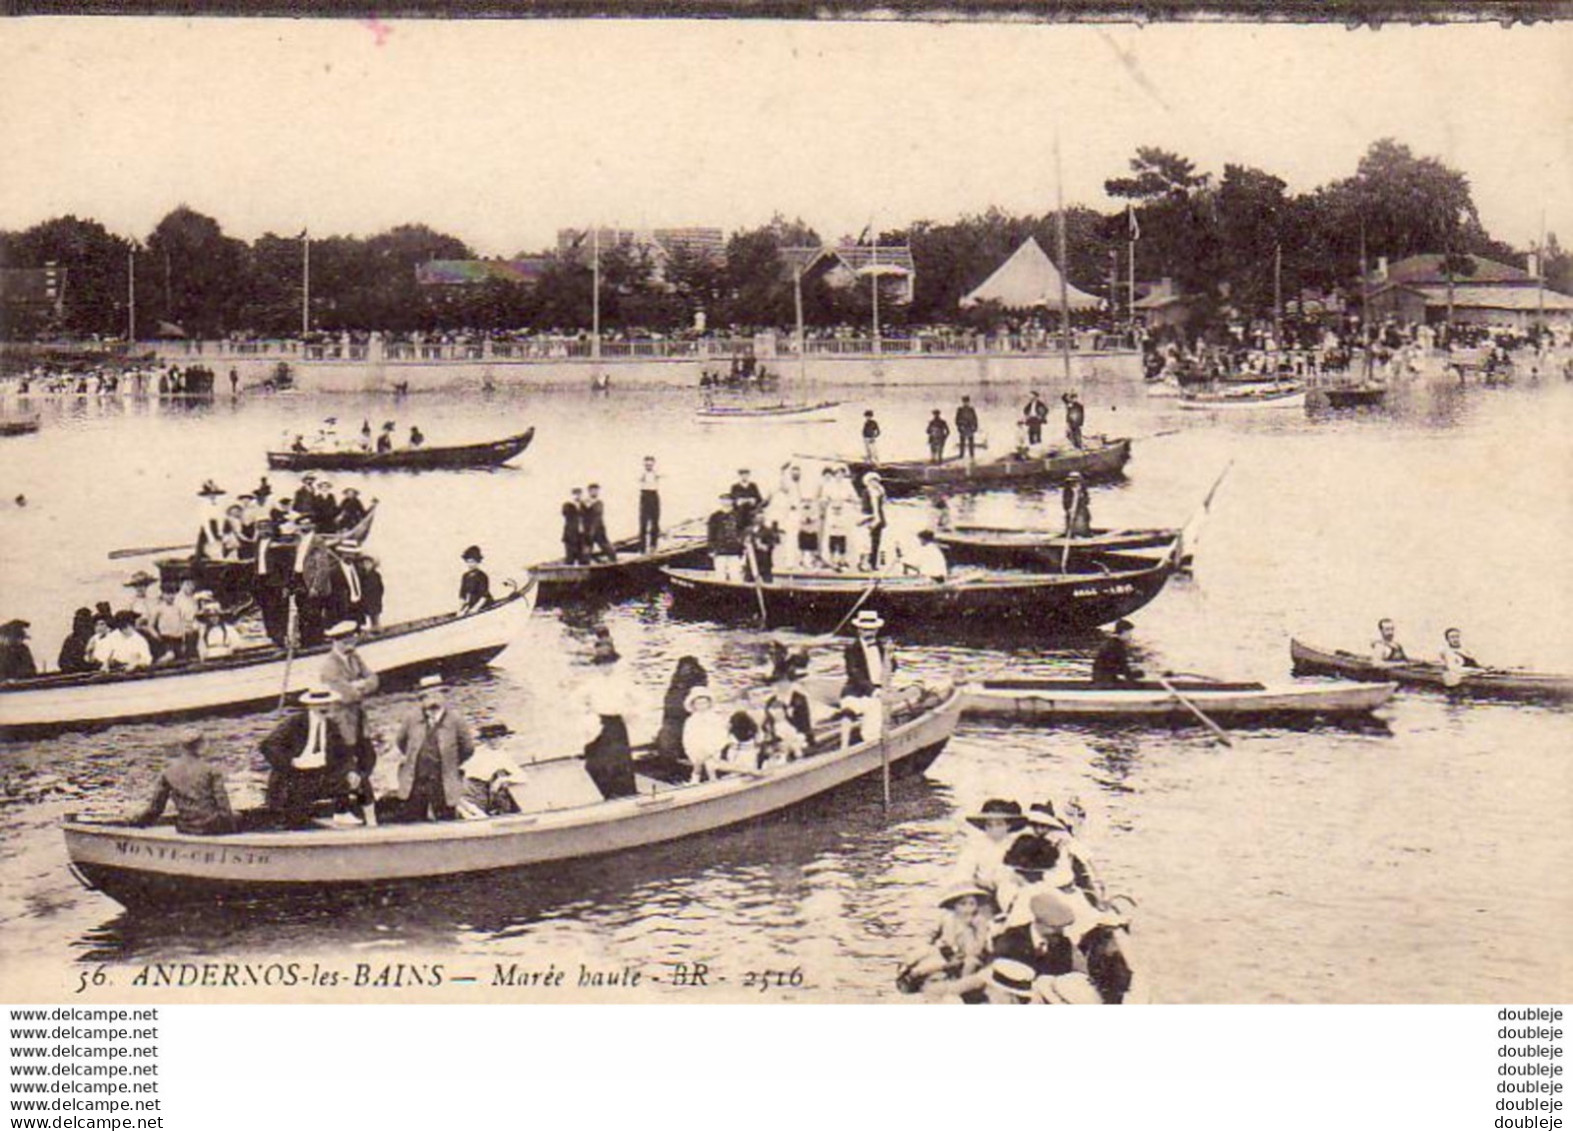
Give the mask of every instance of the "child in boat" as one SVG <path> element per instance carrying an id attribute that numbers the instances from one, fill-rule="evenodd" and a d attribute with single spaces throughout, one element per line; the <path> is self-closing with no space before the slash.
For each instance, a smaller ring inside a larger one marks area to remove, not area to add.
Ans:
<path id="1" fill-rule="evenodd" d="M 942 915 L 925 948 L 902 968 L 897 978 L 898 988 L 907 993 L 922 992 L 933 995 L 955 995 L 970 1003 L 980 1003 L 985 999 L 980 986 L 966 985 L 964 980 L 975 981 L 975 976 L 987 968 L 992 958 L 992 939 L 995 905 L 989 892 L 977 884 L 961 883 L 946 889 L 938 902 Z"/>
<path id="2" fill-rule="evenodd" d="M 766 704 L 764 721 L 761 730 L 760 752 L 762 766 L 784 765 L 805 756 L 807 748 L 807 737 L 793 723 L 788 714 L 788 701 L 773 696 Z"/>
<path id="3" fill-rule="evenodd" d="M 682 747 L 692 766 L 691 781 L 697 783 L 712 780 L 728 741 L 727 721 L 714 709 L 714 697 L 706 685 L 691 688 L 685 700 L 685 708 L 688 714 L 682 734 Z"/>
<path id="4" fill-rule="evenodd" d="M 721 753 L 722 762 L 750 770 L 762 769 L 763 755 L 759 740 L 760 727 L 747 710 L 737 710 L 731 716 L 727 725 L 728 740 Z"/>

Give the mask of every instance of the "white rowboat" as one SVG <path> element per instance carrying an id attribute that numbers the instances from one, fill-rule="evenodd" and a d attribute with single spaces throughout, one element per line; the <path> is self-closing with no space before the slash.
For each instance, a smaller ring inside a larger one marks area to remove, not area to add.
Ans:
<path id="1" fill-rule="evenodd" d="M 1192 716 L 1173 694 L 1158 683 L 1140 683 L 1124 686 L 1095 686 L 1084 680 L 1017 679 L 980 681 L 963 688 L 963 712 L 970 715 L 1034 721 L 1065 718 L 1129 721 L 1190 721 Z M 1366 714 L 1385 704 L 1397 689 L 1394 683 L 1334 683 L 1265 685 L 1172 679 L 1175 689 L 1213 719 L 1279 716 L 1322 717 Z"/>

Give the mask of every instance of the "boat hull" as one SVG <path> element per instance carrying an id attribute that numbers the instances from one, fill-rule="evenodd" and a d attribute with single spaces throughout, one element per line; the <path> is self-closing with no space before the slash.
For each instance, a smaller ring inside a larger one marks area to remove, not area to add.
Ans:
<path id="1" fill-rule="evenodd" d="M 770 771 L 760 778 L 735 777 L 568 809 L 471 821 L 192 837 L 165 827 L 146 829 L 68 822 L 63 831 L 71 865 L 85 882 L 129 907 L 229 898 L 254 899 L 317 897 L 329 890 L 440 882 L 461 877 L 600 857 L 713 832 L 773 816 L 881 772 L 887 763 L 893 774 L 922 772 L 942 752 L 962 711 L 960 692 L 948 689 L 915 717 L 890 729 L 883 741 L 817 755 Z"/>
<path id="2" fill-rule="evenodd" d="M 1189 410 L 1218 410 L 1223 411 L 1274 408 L 1304 408 L 1306 404 L 1306 392 L 1301 389 L 1269 394 L 1246 394 L 1230 396 L 1225 394 L 1205 395 L 1183 395 L 1179 401 L 1179 408 Z"/>
<path id="3" fill-rule="evenodd" d="M 1330 387 L 1319 390 L 1330 408 L 1346 408 L 1370 406 L 1382 403 L 1388 392 L 1385 388 L 1337 387 Z"/>
<path id="4" fill-rule="evenodd" d="M 708 545 L 703 535 L 704 521 L 699 520 L 668 529 L 663 534 L 662 544 L 653 554 L 638 554 L 639 542 L 635 537 L 613 543 L 618 561 L 573 565 L 562 559 L 531 566 L 531 574 L 536 579 L 540 603 L 545 607 L 581 600 L 606 599 L 645 592 L 665 584 L 661 568 L 703 564 L 708 557 Z"/>
<path id="5" fill-rule="evenodd" d="M 277 470 L 302 471 L 361 471 L 428 470 L 478 468 L 497 466 L 522 453 L 533 440 L 534 427 L 522 433 L 496 442 L 458 446 L 404 449 L 383 453 L 350 451 L 332 452 L 267 452 L 268 467 Z"/>
<path id="6" fill-rule="evenodd" d="M 841 402 L 822 402 L 816 405 L 794 406 L 775 406 L 759 408 L 727 407 L 723 406 L 697 410 L 695 419 L 704 424 L 814 423 L 832 423 L 837 420 Z"/>
<path id="7" fill-rule="evenodd" d="M 131 721 L 249 710 L 276 703 L 283 693 L 303 690 L 314 683 L 326 645 L 299 651 L 289 662 L 280 649 L 268 648 L 253 657 L 242 655 L 214 663 L 113 675 L 58 676 L 0 686 L 0 740 L 10 740 L 42 732 Z M 533 585 L 487 610 L 464 617 L 446 616 L 394 626 L 364 640 L 359 652 L 380 679 L 394 686 L 431 673 L 449 673 L 486 663 L 502 652 L 521 630 L 536 600 Z"/>
<path id="8" fill-rule="evenodd" d="M 1523 671 L 1487 671 L 1466 676 L 1455 686 L 1448 686 L 1440 663 L 1411 662 L 1400 664 L 1378 664 L 1361 655 L 1339 650 L 1328 651 L 1291 639 L 1291 655 L 1295 674 L 1331 675 L 1348 679 L 1392 681 L 1404 686 L 1430 688 L 1463 697 L 1566 702 L 1573 699 L 1573 676 Z"/>
<path id="9" fill-rule="evenodd" d="M 709 571 L 665 569 L 672 590 L 674 612 L 706 619 L 758 619 L 761 596 L 769 626 L 796 626 L 812 631 L 838 626 L 860 601 L 895 621 L 899 633 L 920 625 L 953 626 L 960 622 L 987 622 L 992 631 L 1073 632 L 1109 624 L 1145 606 L 1162 590 L 1173 569 L 1167 561 L 1150 566 L 1101 574 L 991 574 L 975 580 L 937 583 L 922 578 L 855 575 L 794 575 L 757 586 L 752 583 L 723 581 Z"/>
<path id="10" fill-rule="evenodd" d="M 1097 531 L 1088 536 L 1071 538 L 1046 531 L 962 527 L 936 534 L 936 540 L 944 549 L 950 562 L 998 568 L 1064 568 L 1067 561 L 1072 568 L 1087 564 L 1107 554 L 1149 551 L 1170 548 L 1181 536 L 1181 531 L 1164 529 Z"/>
<path id="11" fill-rule="evenodd" d="M 1195 722 L 1194 716 L 1160 684 L 1146 683 L 1120 688 L 1095 687 L 1084 681 L 1052 680 L 1011 680 L 974 683 L 963 689 L 963 714 L 998 719 L 1036 721 L 1068 719 L 1167 724 Z M 1172 681 L 1177 689 L 1214 720 L 1335 718 L 1369 714 L 1387 702 L 1396 690 L 1395 682 L 1264 686 L 1257 684 L 1233 684 Z"/>
<path id="12" fill-rule="evenodd" d="M 1114 479 L 1122 474 L 1131 454 L 1131 441 L 1126 437 L 1083 449 L 1057 449 L 1040 459 L 1019 459 L 1014 456 L 986 462 L 971 462 L 955 457 L 936 463 L 913 461 L 890 463 L 853 462 L 850 467 L 858 483 L 868 471 L 878 469 L 887 495 L 909 494 L 926 488 L 967 490 L 999 486 L 1044 485 L 1062 481 L 1075 471 L 1090 480 Z"/>

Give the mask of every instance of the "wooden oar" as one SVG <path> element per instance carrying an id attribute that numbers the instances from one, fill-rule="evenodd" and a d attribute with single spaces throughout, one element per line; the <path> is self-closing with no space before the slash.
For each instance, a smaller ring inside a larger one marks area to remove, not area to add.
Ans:
<path id="1" fill-rule="evenodd" d="M 1226 732 L 1191 700 L 1179 692 L 1163 675 L 1159 674 L 1156 678 L 1160 685 L 1178 702 L 1188 710 L 1211 731 L 1226 746 L 1232 747 L 1232 742 Z"/>
<path id="2" fill-rule="evenodd" d="M 768 616 L 763 588 L 763 584 L 757 562 L 757 558 L 752 540 L 745 537 L 744 545 L 748 563 L 753 579 L 753 586 L 759 610 L 761 630 L 768 626 Z"/>
<path id="3" fill-rule="evenodd" d="M 189 550 L 192 546 L 192 542 L 188 541 L 182 543 L 164 546 L 131 548 L 112 550 L 107 556 L 109 560 L 118 560 L 169 553 L 181 550 Z"/>
<path id="4" fill-rule="evenodd" d="M 834 638 L 856 614 L 881 583 L 884 578 L 876 578 L 862 593 L 852 607 L 829 634 L 827 638 Z"/>
<path id="5" fill-rule="evenodd" d="M 298 608 L 295 596 L 291 594 L 289 598 L 286 632 L 286 660 L 278 706 L 279 711 L 284 708 L 288 693 L 290 676 L 298 635 Z"/>

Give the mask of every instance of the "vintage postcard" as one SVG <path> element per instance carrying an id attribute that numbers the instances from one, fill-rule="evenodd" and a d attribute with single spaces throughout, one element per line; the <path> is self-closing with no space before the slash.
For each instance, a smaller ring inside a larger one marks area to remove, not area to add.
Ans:
<path id="1" fill-rule="evenodd" d="M 10 1002 L 1486 1003 L 1570 999 L 1573 479 L 1573 24 L 1171 23 L 70 19 L 36 16 L 0 22 L 0 351 L 0 995 Z"/>

